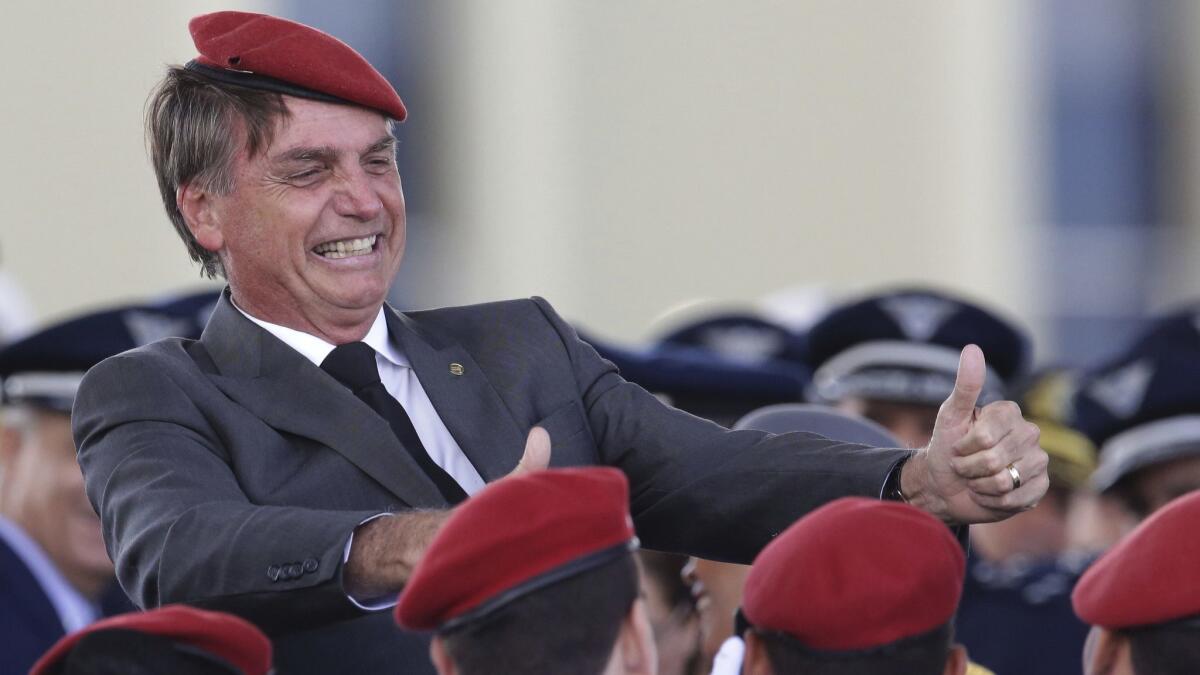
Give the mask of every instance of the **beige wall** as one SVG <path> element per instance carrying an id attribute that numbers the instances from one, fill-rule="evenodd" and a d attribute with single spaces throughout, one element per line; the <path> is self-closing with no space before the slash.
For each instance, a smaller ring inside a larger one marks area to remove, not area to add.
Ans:
<path id="1" fill-rule="evenodd" d="M 1172 308 L 1181 303 L 1195 303 L 1200 293 L 1200 188 L 1200 110 L 1200 3 L 1178 2 L 1169 5 L 1171 11 L 1162 13 L 1170 23 L 1165 32 L 1170 47 L 1164 75 L 1168 80 L 1162 102 L 1165 125 L 1173 131 L 1169 141 L 1158 148 L 1164 158 L 1165 193 L 1167 197 L 1167 222 L 1161 229 L 1161 258 L 1167 268 L 1163 289 L 1158 289 L 1159 303 L 1155 309 Z"/>
<path id="2" fill-rule="evenodd" d="M 0 267 L 25 290 L 42 320 L 87 307 L 201 284 L 200 279 L 164 215 L 144 148 L 141 124 L 143 105 L 165 64 L 190 59 L 195 53 L 186 28 L 188 17 L 226 7 L 270 8 L 269 2 L 125 0 L 114 3 L 90 2 L 51 3 L 31 0 L 5 3 L 0 29 L 0 121 L 0 145 L 5 151 L 0 170 L 3 210 L 0 219 Z"/>
<path id="3" fill-rule="evenodd" d="M 438 301 L 449 303 L 536 293 L 548 295 L 562 312 L 610 336 L 641 338 L 657 313 L 692 297 L 745 302 L 787 285 L 821 283 L 839 290 L 904 279 L 949 284 L 1026 315 L 1036 301 L 1022 244 L 1037 212 L 1033 91 L 1029 3 L 905 2 L 545 2 L 531 1 L 451 4 L 440 58 L 451 66 L 445 100 L 412 103 L 412 108 L 433 104 L 455 133 L 442 141 L 443 239 L 432 250 L 464 261 Z"/>
<path id="4" fill-rule="evenodd" d="M 786 285 L 821 283 L 837 290 L 903 279 L 951 284 L 1023 314 L 1035 301 L 1022 245 L 1037 201 L 1030 149 L 1037 143 L 1029 62 L 1029 2 L 757 2 L 753 3 L 518 0 L 487 2 L 446 2 L 435 32 L 438 95 L 408 102 L 414 115 L 437 116 L 437 137 L 407 141 L 432 144 L 439 184 L 431 235 L 409 254 L 438 262 L 426 301 L 441 305 L 531 294 L 546 294 L 565 314 L 612 338 L 639 339 L 662 310 L 693 298 L 745 302 Z M 0 267 L 26 288 L 42 317 L 200 282 L 161 210 L 142 142 L 141 109 L 164 64 L 192 56 L 186 17 L 233 3 L 140 1 L 71 4 L 68 12 L 39 2 L 9 3 L 0 29 L 4 162 L 0 169 L 5 209 L 0 234 Z M 273 2 L 239 3 L 268 11 Z"/>

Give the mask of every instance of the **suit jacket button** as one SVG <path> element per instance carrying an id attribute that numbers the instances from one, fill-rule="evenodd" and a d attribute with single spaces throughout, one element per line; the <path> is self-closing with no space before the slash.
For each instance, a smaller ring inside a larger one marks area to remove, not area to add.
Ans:
<path id="1" fill-rule="evenodd" d="M 304 573 L 311 573 L 315 572 L 318 568 L 319 564 L 317 559 L 313 558 L 307 558 L 303 563 L 303 569 Z"/>
<path id="2" fill-rule="evenodd" d="M 273 582 L 277 582 L 280 578 L 282 570 L 279 565 L 270 565 L 267 569 L 267 575 Z"/>

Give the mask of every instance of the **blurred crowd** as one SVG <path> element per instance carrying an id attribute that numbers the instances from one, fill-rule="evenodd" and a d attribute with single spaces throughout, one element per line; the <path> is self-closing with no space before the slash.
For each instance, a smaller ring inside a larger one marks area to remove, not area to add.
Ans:
<path id="1" fill-rule="evenodd" d="M 998 523 L 951 529 L 896 502 L 841 499 L 797 522 L 749 566 L 640 550 L 627 519 L 627 490 L 618 472 L 606 469 L 550 470 L 542 477 L 501 482 L 468 501 L 438 536 L 396 609 L 397 620 L 405 627 L 438 632 L 432 655 L 441 672 L 506 672 L 494 660 L 546 635 L 488 635 L 491 623 L 462 608 L 494 605 L 497 616 L 516 611 L 526 631 L 576 622 L 597 636 L 597 670 L 625 659 L 626 671 L 678 675 L 749 672 L 982 672 L 1029 675 L 1090 672 L 1124 653 L 1132 664 L 1195 638 L 1172 640 L 1149 629 L 1200 616 L 1195 579 L 1184 576 L 1198 511 L 1192 492 L 1200 488 L 1200 312 L 1190 308 L 1156 317 L 1131 344 L 1114 346 L 1114 358 L 1079 371 L 1033 362 L 1030 335 L 1018 321 L 943 289 L 892 288 L 833 303 L 807 326 L 788 324 L 766 311 L 703 314 L 673 325 L 647 348 L 590 341 L 624 376 L 678 408 L 733 428 L 812 432 L 851 445 L 920 448 L 929 442 L 938 407 L 954 386 L 959 353 L 968 343 L 982 347 L 989 368 L 981 404 L 1012 398 L 1040 429 L 1052 486 L 1035 509 Z M 206 292 L 155 299 L 7 332 L 0 354 L 0 627 L 7 637 L 0 672 L 23 672 L 44 654 L 39 672 L 267 672 L 270 644 L 253 629 L 179 607 L 140 620 L 115 582 L 95 513 L 84 495 L 68 421 L 74 392 L 84 372 L 104 358 L 164 337 L 198 338 L 218 295 Z M 84 670 L 82 654 L 89 650 L 190 665 Z M 843 670 L 788 669 L 829 654 L 867 658 Z M 537 604 L 548 573 L 557 581 L 577 574 L 592 581 Z M 931 652 L 936 671 L 863 665 Z M 506 521 L 513 531 L 496 533 L 489 500 L 532 515 Z M 538 501 L 553 494 L 554 519 L 539 519 Z M 577 631 L 566 630 L 557 650 L 577 650 Z M 607 629 L 596 628 L 606 606 L 600 596 L 615 600 Z M 1200 672 L 1194 659 L 1178 671 L 1140 669 L 1128 672 Z M 922 583 L 937 591 L 910 598 L 904 592 Z M 478 559 L 495 561 L 492 569 L 462 567 Z M 1087 648 L 1090 623 L 1104 627 Z M 0 316 L 23 312 L 12 304 Z"/>

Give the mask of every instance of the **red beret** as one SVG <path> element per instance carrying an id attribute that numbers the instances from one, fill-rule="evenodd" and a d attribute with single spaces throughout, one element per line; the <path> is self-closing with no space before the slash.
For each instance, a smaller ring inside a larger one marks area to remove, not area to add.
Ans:
<path id="1" fill-rule="evenodd" d="M 188 644 L 221 658 L 238 668 L 247 675 L 265 675 L 272 670 L 272 647 L 267 637 L 253 625 L 242 619 L 228 614 L 203 610 L 181 605 L 170 605 L 154 610 L 120 615 L 101 620 L 62 638 L 35 663 L 29 675 L 44 675 L 54 671 L 54 667 L 63 660 L 84 636 L 103 630 L 127 630 L 165 637 L 175 641 Z"/>
<path id="2" fill-rule="evenodd" d="M 411 630 L 446 629 L 478 618 L 530 592 L 628 554 L 635 539 L 628 504 L 628 485 L 623 473 L 610 467 L 543 470 L 496 481 L 456 508 L 430 544 L 401 595 L 394 613 L 397 624 Z"/>
<path id="3" fill-rule="evenodd" d="M 1157 624 L 1200 615 L 1200 585 L 1197 571 L 1200 567 L 1200 537 L 1196 536 L 1200 515 L 1200 492 L 1193 492 L 1171 502 L 1154 513 L 1115 546 L 1098 559 L 1084 574 L 1074 589 L 1072 599 L 1076 614 L 1086 623 L 1112 629 L 1118 629 Z"/>
<path id="4" fill-rule="evenodd" d="M 855 651 L 878 647 L 928 632 L 948 622 L 956 611 L 964 579 L 965 555 L 947 526 L 925 512 L 903 503 L 850 497 L 833 501 L 800 519 L 764 548 L 754 562 L 746 581 L 742 611 L 748 621 L 757 628 L 787 633 L 809 648 L 826 651 Z"/>
<path id="5" fill-rule="evenodd" d="M 378 110 L 399 121 L 406 118 L 405 106 L 391 84 L 356 51 L 341 41 L 323 32 L 295 22 L 262 14 L 233 11 L 222 11 L 194 17 L 188 25 L 199 56 L 187 65 L 188 69 L 225 83 L 324 101 L 354 104 Z"/>

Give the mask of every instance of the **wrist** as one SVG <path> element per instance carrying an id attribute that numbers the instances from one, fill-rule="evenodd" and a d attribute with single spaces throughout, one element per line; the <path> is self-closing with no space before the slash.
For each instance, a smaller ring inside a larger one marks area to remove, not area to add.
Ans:
<path id="1" fill-rule="evenodd" d="M 937 498 L 932 488 L 932 481 L 927 450 L 923 449 L 915 452 L 902 466 L 897 484 L 899 495 L 903 501 L 930 513 L 949 524 L 949 518 L 944 512 L 944 501 Z"/>

